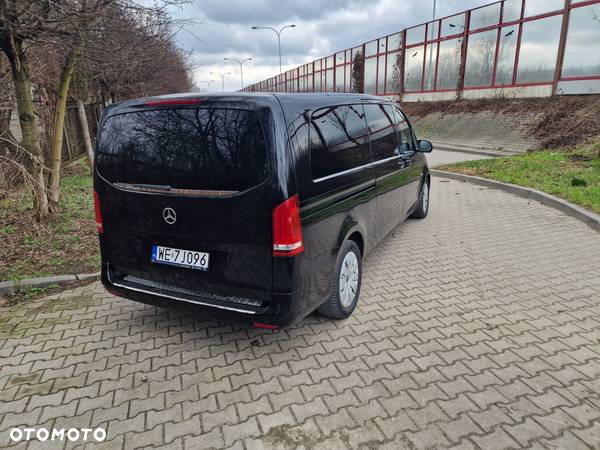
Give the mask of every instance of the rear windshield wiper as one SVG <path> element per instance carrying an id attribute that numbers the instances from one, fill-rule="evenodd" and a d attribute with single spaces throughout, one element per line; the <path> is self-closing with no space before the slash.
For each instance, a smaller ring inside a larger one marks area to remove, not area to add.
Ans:
<path id="1" fill-rule="evenodd" d="M 240 192 L 236 190 L 190 189 L 174 188 L 168 185 L 145 184 L 116 182 L 113 184 L 118 188 L 132 191 L 145 192 L 154 192 L 185 195 L 198 196 L 217 196 L 224 197 L 236 194 Z"/>
<path id="2" fill-rule="evenodd" d="M 147 191 L 164 191 L 169 192 L 174 189 L 169 185 L 145 184 L 116 182 L 114 185 L 121 188 L 127 189 Z"/>

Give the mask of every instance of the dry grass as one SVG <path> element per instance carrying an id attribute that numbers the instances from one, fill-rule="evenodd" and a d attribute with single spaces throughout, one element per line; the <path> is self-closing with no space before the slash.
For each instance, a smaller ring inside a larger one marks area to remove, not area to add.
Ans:
<path id="1" fill-rule="evenodd" d="M 61 196 L 58 213 L 52 215 L 44 225 L 36 223 L 32 215 L 32 200 L 28 192 L 13 193 L 0 202 L 0 281 L 50 275 L 73 274 L 98 271 L 99 265 L 99 253 L 93 208 L 92 179 L 87 166 L 83 160 L 65 170 L 61 184 Z"/>

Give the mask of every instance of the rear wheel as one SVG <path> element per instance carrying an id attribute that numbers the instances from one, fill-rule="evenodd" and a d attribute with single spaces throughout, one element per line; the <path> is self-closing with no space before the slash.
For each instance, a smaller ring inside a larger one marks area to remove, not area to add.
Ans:
<path id="1" fill-rule="evenodd" d="M 361 254 L 359 248 L 355 242 L 348 240 L 343 243 L 338 256 L 334 273 L 335 278 L 334 289 L 328 300 L 319 307 L 318 312 L 324 316 L 337 319 L 343 319 L 349 317 L 355 308 L 359 297 L 362 277 L 362 265 Z"/>
<path id="2" fill-rule="evenodd" d="M 421 219 L 425 218 L 428 213 L 429 204 L 430 186 L 430 181 L 427 177 L 424 182 L 421 190 L 421 194 L 418 202 L 417 207 L 411 215 L 412 218 Z"/>

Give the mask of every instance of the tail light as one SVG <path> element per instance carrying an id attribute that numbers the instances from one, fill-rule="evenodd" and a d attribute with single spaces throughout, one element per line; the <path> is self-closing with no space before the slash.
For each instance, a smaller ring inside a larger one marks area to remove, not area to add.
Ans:
<path id="1" fill-rule="evenodd" d="M 96 222 L 97 228 L 97 232 L 101 234 L 103 233 L 103 225 L 99 198 L 97 192 L 94 190 L 93 194 L 94 198 L 94 205 Z"/>
<path id="2" fill-rule="evenodd" d="M 304 250 L 300 217 L 300 211 L 298 194 L 290 198 L 279 205 L 274 209 L 272 214 L 273 224 L 273 255 L 287 257 L 296 255 L 302 253 Z"/>

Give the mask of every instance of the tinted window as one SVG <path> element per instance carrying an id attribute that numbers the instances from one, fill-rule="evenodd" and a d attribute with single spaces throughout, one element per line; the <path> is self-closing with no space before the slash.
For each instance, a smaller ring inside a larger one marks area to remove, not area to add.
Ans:
<path id="1" fill-rule="evenodd" d="M 400 143 L 400 146 L 402 153 L 414 151 L 414 143 L 413 134 L 409 125 L 406 119 L 403 114 L 399 109 L 395 108 L 396 116 L 397 119 L 398 135 Z"/>
<path id="2" fill-rule="evenodd" d="M 97 165 L 99 173 L 109 181 L 135 184 L 168 185 L 174 188 L 242 191 L 258 184 L 265 179 L 268 173 L 268 161 L 265 137 L 258 117 L 250 111 L 200 108 L 145 111 L 112 116 L 107 119 L 100 134 L 97 152 Z"/>
<path id="3" fill-rule="evenodd" d="M 398 138 L 396 130 L 394 112 L 392 107 L 388 105 L 378 104 L 365 104 L 364 108 L 367 120 L 370 135 L 371 149 L 374 161 L 396 156 L 398 145 Z"/>
<path id="4" fill-rule="evenodd" d="M 311 164 L 312 178 L 316 179 L 356 167 L 368 163 L 370 159 L 370 152 L 364 115 L 361 105 L 345 105 L 316 110 L 312 116 L 310 135 L 311 147 Z"/>

